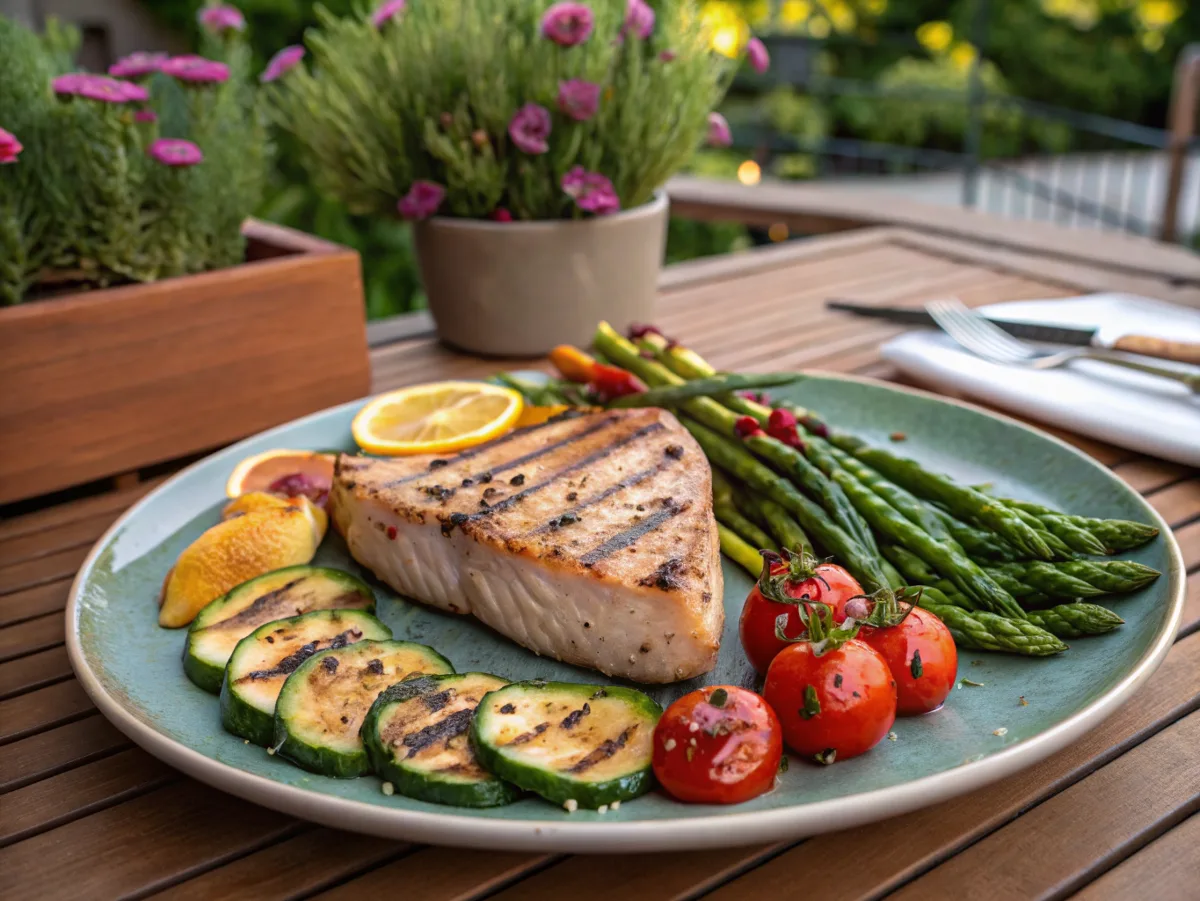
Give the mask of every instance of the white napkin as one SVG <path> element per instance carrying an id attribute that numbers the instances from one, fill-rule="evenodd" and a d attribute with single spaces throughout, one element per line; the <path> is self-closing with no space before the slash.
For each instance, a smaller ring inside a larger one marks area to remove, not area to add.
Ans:
<path id="1" fill-rule="evenodd" d="M 921 383 L 949 392 L 961 392 L 1003 409 L 1146 454 L 1200 467 L 1200 397 L 1180 383 L 1093 361 L 1075 361 L 1060 369 L 1041 371 L 990 363 L 966 351 L 940 331 L 927 329 L 908 332 L 882 346 L 882 356 Z M 1106 340 L 1132 333 L 1200 343 L 1200 311 L 1132 295 L 1096 294 L 1062 300 L 1014 301 L 977 308 L 990 317 L 1069 326 L 1098 327 Z M 1165 368 L 1186 368 L 1169 362 L 1137 357 Z"/>

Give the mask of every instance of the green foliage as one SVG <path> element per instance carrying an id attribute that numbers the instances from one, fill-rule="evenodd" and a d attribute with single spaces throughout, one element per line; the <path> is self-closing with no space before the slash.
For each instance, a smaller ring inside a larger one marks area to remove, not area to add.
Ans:
<path id="1" fill-rule="evenodd" d="M 293 69 L 270 94 L 277 122 L 296 137 L 306 169 L 319 190 L 342 201 L 353 214 L 394 215 L 397 202 L 417 179 L 446 185 L 442 214 L 480 218 L 502 205 L 520 219 L 551 219 L 577 215 L 572 200 L 560 189 L 561 176 L 575 165 L 609 176 L 624 207 L 638 206 L 687 161 L 707 131 L 707 116 L 725 92 L 730 64 L 709 50 L 705 28 L 687 0 L 664 0 L 656 5 L 657 22 L 650 38 L 617 40 L 625 12 L 625 0 L 594 0 L 595 30 L 586 43 L 564 48 L 540 36 L 540 23 L 548 0 L 444 0 L 409 4 L 403 14 L 377 30 L 365 15 L 338 17 L 318 9 L 318 27 L 305 35 L 313 60 L 312 70 Z M 553 113 L 548 153 L 531 154 L 520 151 L 507 134 L 511 118 L 525 103 L 537 103 Z M 577 78 L 601 85 L 599 110 L 589 121 L 577 122 L 556 110 L 559 83 Z M 669 62 L 658 57 L 666 49 L 676 54 Z"/>
<path id="2" fill-rule="evenodd" d="M 17 303 L 41 283 L 83 283 L 103 285 L 124 281 L 142 281 L 233 265 L 244 256 L 240 224 L 261 198 L 266 162 L 266 134 L 250 85 L 249 49 L 236 42 L 222 48 L 231 78 L 221 85 L 187 88 L 160 74 L 143 84 L 151 92 L 147 106 L 160 117 L 153 123 L 135 121 L 135 105 L 105 103 L 78 97 L 57 97 L 50 80 L 72 66 L 79 35 L 72 29 L 52 23 L 44 39 L 0 15 L 0 57 L 7 67 L 0 88 L 0 123 L 25 145 L 17 163 L 0 167 L 0 303 Z M 200 165 L 172 169 L 148 157 L 146 149 L 158 136 L 186 138 L 199 145 L 206 157 Z"/>

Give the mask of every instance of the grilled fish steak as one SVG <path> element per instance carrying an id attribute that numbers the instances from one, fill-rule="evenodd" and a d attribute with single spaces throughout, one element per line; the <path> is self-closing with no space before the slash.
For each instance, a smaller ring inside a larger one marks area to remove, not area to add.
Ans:
<path id="1" fill-rule="evenodd" d="M 716 523 L 712 511 L 710 470 L 700 447 L 668 411 L 649 408 L 565 414 L 542 424 L 521 429 L 447 459 L 421 456 L 382 460 L 342 455 L 337 462 L 330 502 L 331 517 L 356 560 L 399 593 L 449 612 L 471 615 L 536 653 L 640 682 L 663 683 L 689 678 L 714 667 L 723 625 L 723 588 Z"/>

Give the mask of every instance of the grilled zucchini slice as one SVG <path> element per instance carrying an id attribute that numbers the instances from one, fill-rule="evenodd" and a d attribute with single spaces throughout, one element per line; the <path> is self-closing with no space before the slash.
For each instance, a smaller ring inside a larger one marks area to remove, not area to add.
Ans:
<path id="1" fill-rule="evenodd" d="M 513 684 L 489 693 L 479 704 L 470 735 L 476 754 L 485 768 L 502 778 L 568 808 L 596 808 L 642 795 L 652 787 L 651 761 L 653 732 L 663 709 L 647 695 L 629 688 L 534 680 Z"/>
<path id="2" fill-rule="evenodd" d="M 232 733 L 264 746 L 271 745 L 274 734 L 274 714 L 277 698 L 287 677 L 320 650 L 340 648 L 365 639 L 384 640 L 392 638 L 390 629 L 372 615 L 356 610 L 322 610 L 265 624 L 240 641 L 235 648 L 226 668 L 220 694 L 222 725 Z"/>
<path id="3" fill-rule="evenodd" d="M 520 790 L 488 773 L 480 766 L 471 747 L 468 733 L 476 708 L 486 694 L 507 684 L 507 680 L 483 672 L 451 675 L 421 676 L 391 686 L 378 697 L 363 723 L 362 736 L 373 771 L 402 794 L 428 802 L 475 808 L 500 806 L 518 799 Z"/>
<path id="4" fill-rule="evenodd" d="M 189 679 L 204 690 L 217 694 L 220 690 L 226 664 L 238 642 L 265 623 L 323 609 L 358 609 L 374 613 L 375 598 L 368 585 L 351 574 L 334 569 L 301 565 L 275 570 L 241 584 L 203 608 L 193 621 L 189 629 L 183 655 L 184 670 Z"/>
<path id="5" fill-rule="evenodd" d="M 366 714 L 377 697 L 385 688 L 414 674 L 442 674 L 455 672 L 449 661 L 430 647 L 412 642 L 364 640 L 342 648 L 316 652 L 286 678 L 275 706 L 274 725 L 274 747 L 278 753 L 307 770 L 332 777 L 351 778 L 367 774 L 371 770 L 359 733 Z"/>

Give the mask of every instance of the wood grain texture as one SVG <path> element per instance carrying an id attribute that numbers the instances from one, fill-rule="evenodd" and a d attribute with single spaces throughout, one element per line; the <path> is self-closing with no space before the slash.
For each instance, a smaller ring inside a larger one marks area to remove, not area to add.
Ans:
<path id="1" fill-rule="evenodd" d="M 75 501 L 51 506 L 0 522 L 0 543 L 14 538 L 36 532 L 49 530 L 102 513 L 109 513 L 114 518 L 163 481 L 165 477 L 159 476 L 141 481 L 130 487 L 108 491 Z"/>
<path id="2" fill-rule="evenodd" d="M 1147 500 L 1169 525 L 1176 527 L 1200 516 L 1200 478 L 1191 478 L 1177 483 L 1148 495 Z"/>
<path id="3" fill-rule="evenodd" d="M 1200 756 L 1193 752 L 1200 743 L 1200 714 L 1195 712 L 1068 788 L 894 894 L 895 901 L 911 901 L 952 896 L 963 901 L 1029 901 L 1062 896 L 1073 891 L 1200 809 Z M 987 879 L 971 878 L 986 866 Z"/>
<path id="4" fill-rule="evenodd" d="M 50 613 L 64 610 L 73 578 L 65 578 L 6 594 L 0 595 L 0 628 L 8 626 Z"/>
<path id="5" fill-rule="evenodd" d="M 1152 899 L 1187 898 L 1190 891 L 1193 898 L 1200 894 L 1200 887 L 1196 884 L 1197 864 L 1197 850 L 1200 846 L 1200 814 L 1195 814 L 1072 896 L 1075 901 L 1129 901 L 1137 898 Z"/>
<path id="6" fill-rule="evenodd" d="M 80 718 L 95 709 L 77 681 L 72 680 L 32 691 L 0 702 L 0 745 Z"/>
<path id="7" fill-rule="evenodd" d="M 0 310 L 0 326 L 7 338 L 0 360 L 0 384 L 20 387 L 0 394 L 0 503 L 36 495 L 218 446 L 304 414 L 364 395 L 370 382 L 358 255 L 344 251 L 293 254 L 193 276 L 90 292 Z"/>
<path id="8" fill-rule="evenodd" d="M 10 791 L 105 756 L 130 745 L 129 741 L 105 719 L 97 713 L 69 724 L 0 746 L 0 794 Z"/>
<path id="9" fill-rule="evenodd" d="M 65 647 L 60 645 L 43 651 L 34 653 L 0 664 L 0 700 L 17 695 L 36 688 L 72 677 L 72 672 Z M 1 639 L 4 633 L 0 633 Z"/>
<path id="10" fill-rule="evenodd" d="M 551 858 L 546 856 L 429 847 L 366 874 L 359 878 L 315 896 L 320 901 L 361 901 L 365 898 L 382 898 L 401 889 L 404 901 L 465 901 L 488 896 L 497 889 L 540 869 Z M 561 897 L 572 897 L 577 887 L 572 885 Z"/>
<path id="11" fill-rule="evenodd" d="M 807 894 L 823 901 L 853 901 L 879 897 L 939 865 L 1046 798 L 1052 796 L 1133 747 L 1168 724 L 1200 708 L 1194 677 L 1200 666 L 1200 634 L 1177 643 L 1162 666 L 1132 700 L 1073 745 L 1029 769 L 966 796 L 876 824 L 812 838 L 711 894 L 712 901 L 738 901 L 745 898 L 784 897 L 802 873 Z M 851 867 L 828 866 L 830 861 L 842 859 L 847 848 L 871 847 L 871 854 L 857 855 Z M 991 873 L 991 867 L 981 864 L 984 872 Z"/>
<path id="12" fill-rule="evenodd" d="M 0 595 L 38 586 L 52 581 L 72 578 L 84 561 L 90 551 L 90 545 L 83 545 L 65 549 L 43 556 L 28 560 L 22 560 L 0 568 Z"/>
<path id="13" fill-rule="evenodd" d="M 65 639 L 63 616 L 53 612 L 0 630 L 0 663 L 58 645 L 62 644 Z"/>
<path id="14" fill-rule="evenodd" d="M 401 856 L 413 846 L 407 844 L 323 828 L 313 828 L 245 856 L 224 866 L 180 883 L 154 895 L 160 901 L 207 901 L 211 899 L 251 898 L 257 901 L 280 901 L 310 894 L 358 874 L 388 859 Z M 381 898 L 397 895 L 406 899 L 413 898 L 404 879 L 380 893 Z"/>
<path id="15" fill-rule="evenodd" d="M 1193 470 L 1180 464 L 1147 457 L 1139 457 L 1113 467 L 1114 472 L 1136 490 L 1145 493 L 1159 489 L 1187 477 Z"/>
<path id="16" fill-rule="evenodd" d="M 1113 348 L 1117 350 L 1175 361 L 1192 365 L 1200 365 L 1200 344 L 1168 340 L 1150 336 L 1132 334 L 1125 335 L 1113 342 Z"/>
<path id="17" fill-rule="evenodd" d="M 210 870 L 300 829 L 299 824 L 277 813 L 229 797 L 191 781 L 172 784 L 40 834 L 0 850 L 0 872 L 5 873 L 6 892 L 15 898 L 45 897 L 51 893 L 65 898 L 67 886 L 76 898 L 113 898 L 168 886 Z M 112 864 L 119 860 L 121 865 L 96 866 L 99 860 Z"/>

